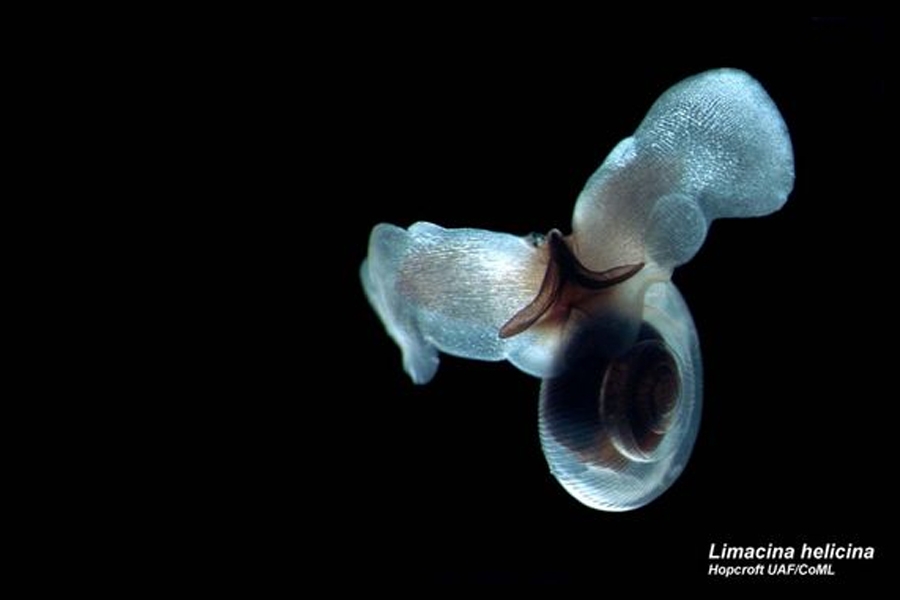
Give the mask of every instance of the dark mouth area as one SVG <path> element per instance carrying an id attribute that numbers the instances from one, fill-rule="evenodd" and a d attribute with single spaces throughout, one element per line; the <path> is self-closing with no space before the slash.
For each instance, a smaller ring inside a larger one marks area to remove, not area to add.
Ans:
<path id="1" fill-rule="evenodd" d="M 550 255 L 546 272 L 539 291 L 535 298 L 501 327 L 498 336 L 503 339 L 512 337 L 527 330 L 546 313 L 560 299 L 566 286 L 573 285 L 588 290 L 597 291 L 607 289 L 629 279 L 643 268 L 644 263 L 614 267 L 605 271 L 592 271 L 586 268 L 573 253 L 559 230 L 553 229 L 547 235 L 546 242 Z"/>

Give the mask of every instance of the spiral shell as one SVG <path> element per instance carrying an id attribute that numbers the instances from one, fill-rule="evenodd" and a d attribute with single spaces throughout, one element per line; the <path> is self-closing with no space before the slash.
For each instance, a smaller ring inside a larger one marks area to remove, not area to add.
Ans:
<path id="1" fill-rule="evenodd" d="M 687 462 L 699 429 L 702 399 L 700 354 L 696 332 L 688 309 L 674 285 L 668 282 L 651 285 L 644 296 L 643 320 L 640 324 L 615 314 L 598 317 L 582 325 L 570 339 L 560 358 L 559 375 L 543 379 L 540 395 L 539 427 L 542 447 L 553 474 L 568 492 L 587 506 L 608 511 L 624 511 L 646 505 L 666 490 L 679 476 Z"/>

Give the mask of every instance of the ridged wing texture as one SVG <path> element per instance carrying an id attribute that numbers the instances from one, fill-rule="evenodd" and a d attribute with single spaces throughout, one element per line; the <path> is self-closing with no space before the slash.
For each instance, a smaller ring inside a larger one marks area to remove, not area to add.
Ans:
<path id="1" fill-rule="evenodd" d="M 508 340 L 501 340 L 498 333 L 502 325 L 536 296 L 546 268 L 546 256 L 524 237 L 473 229 L 446 229 L 421 221 L 406 230 L 387 224 L 378 225 L 371 234 L 368 258 L 362 265 L 361 277 L 368 299 L 378 313 L 389 333 L 401 347 L 405 370 L 416 383 L 427 383 L 434 375 L 438 365 L 437 350 L 466 358 L 485 360 L 510 359 L 526 372 L 539 375 L 551 360 L 552 350 L 535 332 L 527 332 Z"/>
<path id="2" fill-rule="evenodd" d="M 634 135 L 619 143 L 588 182 L 577 201 L 573 217 L 573 230 L 579 258 L 589 268 L 601 270 L 624 264 L 652 261 L 665 268 L 672 268 L 689 260 L 703 243 L 710 222 L 715 218 L 761 216 L 777 210 L 785 203 L 794 181 L 793 154 L 789 135 L 779 111 L 760 84 L 744 72 L 728 69 L 705 72 L 674 85 L 656 101 Z"/>

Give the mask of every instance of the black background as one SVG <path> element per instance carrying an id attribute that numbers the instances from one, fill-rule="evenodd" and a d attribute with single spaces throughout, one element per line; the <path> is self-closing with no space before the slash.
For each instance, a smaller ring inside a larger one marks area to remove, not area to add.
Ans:
<path id="1" fill-rule="evenodd" d="M 297 367 L 299 435 L 312 442 L 299 459 L 301 494 L 318 508 L 304 511 L 302 544 L 351 580 L 467 582 L 579 582 L 640 588 L 655 582 L 721 582 L 707 576 L 709 544 L 752 545 L 850 544 L 876 546 L 875 562 L 835 562 L 836 578 L 805 583 L 860 583 L 888 570 L 891 543 L 885 533 L 892 422 L 894 344 L 890 341 L 892 249 L 884 157 L 885 119 L 884 29 L 880 22 L 827 18 L 620 23 L 595 14 L 552 22 L 538 13 L 502 17 L 382 15 L 377 26 L 362 15 L 330 22 L 327 41 L 306 46 L 299 78 L 307 83 L 301 120 L 315 153 L 315 188 L 302 178 L 300 266 L 327 275 L 327 287 L 300 284 L 314 309 L 300 309 L 300 346 L 320 359 Z M 667 493 L 643 509 L 617 514 L 592 511 L 575 502 L 550 476 L 536 433 L 539 382 L 505 363 L 481 363 L 444 356 L 434 381 L 415 387 L 402 370 L 399 352 L 364 299 L 357 275 L 372 226 L 383 221 L 406 227 L 419 220 L 522 234 L 569 227 L 574 201 L 583 184 L 617 142 L 633 132 L 656 97 L 686 76 L 717 67 L 741 68 L 757 78 L 779 106 L 791 133 L 796 159 L 796 186 L 784 210 L 766 218 L 715 222 L 700 253 L 673 276 L 697 322 L 705 368 L 704 413 L 699 437 L 686 471 Z M 319 232 L 326 252 L 309 252 L 310 235 Z"/>

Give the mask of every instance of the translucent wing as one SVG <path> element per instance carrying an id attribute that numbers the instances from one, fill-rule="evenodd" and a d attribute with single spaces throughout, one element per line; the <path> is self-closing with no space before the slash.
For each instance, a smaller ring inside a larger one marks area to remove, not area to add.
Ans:
<path id="1" fill-rule="evenodd" d="M 556 333 L 538 328 L 506 340 L 499 338 L 499 329 L 538 293 L 546 268 L 548 254 L 527 238 L 475 229 L 446 229 L 422 221 L 405 230 L 388 224 L 378 225 L 371 233 L 368 256 L 360 271 L 365 293 L 391 336 L 401 348 L 405 370 L 416 383 L 428 383 L 438 368 L 438 350 L 466 358 L 497 361 L 507 359 L 526 372 L 540 377 L 547 373 L 558 341 Z"/>
<path id="2" fill-rule="evenodd" d="M 687 79 L 669 89 L 657 100 L 633 136 L 620 142 L 590 179 L 577 201 L 573 217 L 573 236 L 577 256 L 589 269 L 602 270 L 623 264 L 652 262 L 668 270 L 689 260 L 701 246 L 710 222 L 715 218 L 761 216 L 781 208 L 794 184 L 793 155 L 788 131 L 776 107 L 759 83 L 742 71 L 716 69 Z"/>

